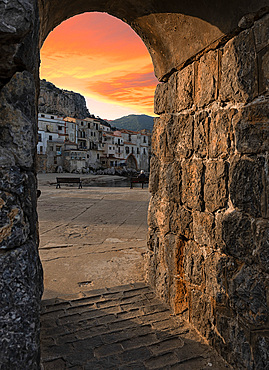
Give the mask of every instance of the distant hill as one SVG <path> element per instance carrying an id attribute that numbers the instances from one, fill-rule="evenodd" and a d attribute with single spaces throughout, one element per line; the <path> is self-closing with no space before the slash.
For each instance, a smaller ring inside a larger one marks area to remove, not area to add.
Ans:
<path id="1" fill-rule="evenodd" d="M 128 115 L 112 121 L 109 121 L 109 123 L 119 129 L 125 129 L 135 131 L 139 131 L 145 129 L 150 130 L 148 131 L 152 132 L 154 122 L 153 117 L 146 115 Z"/>

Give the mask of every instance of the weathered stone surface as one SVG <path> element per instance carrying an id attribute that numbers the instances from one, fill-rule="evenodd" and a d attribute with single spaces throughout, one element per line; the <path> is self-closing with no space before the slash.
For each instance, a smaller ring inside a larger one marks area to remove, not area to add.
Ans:
<path id="1" fill-rule="evenodd" d="M 269 273 L 269 224 L 268 220 L 257 220 L 255 227 L 256 227 L 256 248 L 254 252 L 254 257 L 255 255 L 258 259 L 259 267 L 266 272 Z"/>
<path id="2" fill-rule="evenodd" d="M 268 314 L 266 290 L 265 281 L 264 277 L 252 266 L 248 266 L 244 265 L 238 274 L 228 284 L 229 299 L 232 307 L 247 323 L 252 324 L 258 326 L 263 325 L 267 322 L 268 318 Z"/>
<path id="3" fill-rule="evenodd" d="M 197 285 L 199 286 L 203 284 L 205 276 L 204 275 L 204 259 L 203 252 L 199 245 L 192 241 L 189 241 L 189 242 L 185 244 L 183 266 L 184 274 L 185 281 L 192 285 Z"/>
<path id="4" fill-rule="evenodd" d="M 0 116 L 1 124 L 0 139 L 3 144 L 1 157 L 2 161 L 1 165 L 4 166 L 8 164 L 5 161 L 7 157 L 6 151 L 8 155 L 13 157 L 12 162 L 25 168 L 31 168 L 34 164 L 34 157 L 36 149 L 37 135 L 37 129 L 35 103 L 35 82 L 33 76 L 27 72 L 23 72 L 21 73 L 16 73 L 7 85 L 2 90 L 0 96 Z"/>
<path id="5" fill-rule="evenodd" d="M 268 46 L 269 42 L 269 13 L 262 18 L 255 22 L 253 29 L 254 31 L 255 42 L 257 53 L 265 47 Z"/>
<path id="6" fill-rule="evenodd" d="M 27 242 L 25 245 L 10 252 L 2 252 L 0 255 L 0 271 L 1 273 L 0 286 L 1 297 L 0 302 L 0 326 L 2 342 L 0 347 L 1 367 L 4 369 L 20 368 L 39 369 L 39 308 L 42 291 L 41 266 L 35 242 Z"/>
<path id="7" fill-rule="evenodd" d="M 1 212 L 0 221 L 0 249 L 13 249 L 20 246 L 25 243 L 29 235 L 30 230 L 29 223 L 25 216 L 22 208 L 21 207 L 19 199 L 15 196 L 9 193 L 3 192 L 1 190 L 0 195 Z"/>
<path id="8" fill-rule="evenodd" d="M 176 111 L 179 112 L 185 109 L 191 108 L 193 104 L 194 86 L 194 79 L 193 72 L 194 68 L 193 64 L 191 64 L 179 72 L 177 74 L 177 94 L 176 107 Z"/>
<path id="9" fill-rule="evenodd" d="M 188 207 L 192 209 L 201 211 L 203 207 L 203 187 L 202 180 L 204 169 L 203 164 L 201 160 L 184 160 L 182 163 L 182 202 Z"/>
<path id="10" fill-rule="evenodd" d="M 209 337 L 211 330 L 211 313 L 210 315 L 211 310 L 210 301 L 209 297 L 205 295 L 201 290 L 192 289 L 190 293 L 190 319 L 191 323 L 195 326 L 204 337 Z"/>
<path id="11" fill-rule="evenodd" d="M 171 125 L 173 125 L 173 117 L 172 115 L 164 114 L 159 118 L 155 118 L 154 122 L 154 126 L 152 136 L 152 150 L 153 154 L 163 161 L 171 161 L 173 157 L 172 152 L 172 148 L 169 147 L 168 143 L 167 132 L 167 128 Z"/>
<path id="12" fill-rule="evenodd" d="M 194 131 L 193 139 L 194 143 L 193 142 L 194 149 L 196 156 L 203 158 L 207 156 L 208 152 L 209 129 L 209 118 L 207 113 L 203 111 L 195 116 Z"/>
<path id="13" fill-rule="evenodd" d="M 204 193 L 205 207 L 207 211 L 212 212 L 222 208 L 226 207 L 228 198 L 227 197 L 228 170 L 228 166 L 226 162 L 221 160 L 219 161 L 210 161 L 206 163 L 205 178 Z"/>
<path id="14" fill-rule="evenodd" d="M 198 244 L 212 246 L 214 242 L 214 217 L 215 216 L 210 213 L 194 211 L 193 214 L 193 229 L 194 239 Z"/>
<path id="15" fill-rule="evenodd" d="M 259 92 L 260 94 L 265 93 L 269 90 L 268 84 L 269 84 L 269 46 L 267 46 L 267 47 L 260 51 L 258 55 L 258 59 L 259 77 Z"/>
<path id="16" fill-rule="evenodd" d="M 188 239 L 192 239 L 193 237 L 193 219 L 192 214 L 190 211 L 183 207 L 177 204 L 174 204 L 174 207 L 170 217 L 170 228 L 171 232 L 173 232 L 179 235 L 181 235 Z"/>
<path id="17" fill-rule="evenodd" d="M 256 59 L 254 39 L 252 30 L 246 30 L 228 42 L 224 47 L 223 52 L 221 76 L 221 85 L 219 95 L 221 100 L 226 101 L 247 102 L 254 98 L 258 93 L 257 88 L 258 88 Z"/>
<path id="18" fill-rule="evenodd" d="M 156 114 L 169 113 L 173 113 L 182 111 L 182 110 L 190 108 L 193 104 L 193 65 L 189 65 L 180 71 L 171 75 L 167 83 L 158 84 L 155 93 L 155 101 L 154 105 Z"/>
<path id="19" fill-rule="evenodd" d="M 231 200 L 234 206 L 246 212 L 255 217 L 260 217 L 266 214 L 266 210 L 268 206 L 266 197 L 263 195 L 265 191 L 265 187 L 264 183 L 265 179 L 265 174 L 264 170 L 265 160 L 262 156 L 255 160 L 248 158 L 238 158 L 231 164 L 230 173 L 230 194 Z"/>
<path id="20" fill-rule="evenodd" d="M 178 161 L 183 158 L 187 158 L 191 156 L 193 149 L 193 127 L 194 119 L 192 115 L 188 114 L 179 114 L 178 116 L 174 115 L 168 123 L 167 126 L 167 143 L 169 147 L 171 152 L 173 152 Z"/>
<path id="21" fill-rule="evenodd" d="M 232 122 L 233 118 L 236 113 L 235 109 L 224 110 L 226 109 L 220 110 L 213 111 L 211 115 L 209 137 L 209 157 L 212 158 L 218 158 L 216 157 L 224 158 L 228 156 L 233 148 L 234 142 L 233 144 L 232 126 Z"/>
<path id="22" fill-rule="evenodd" d="M 170 113 L 172 113 L 176 111 L 176 106 L 175 106 L 177 99 L 177 78 L 176 74 L 172 74 L 169 79 L 168 82 L 158 84 L 155 91 L 154 102 L 154 110 L 155 114 Z"/>
<path id="23" fill-rule="evenodd" d="M 0 36 L 1 40 L 0 45 L 0 88 L 4 85 L 7 80 L 11 78 L 13 74 L 17 71 L 21 70 L 22 66 L 27 66 L 31 70 L 35 69 L 36 54 L 33 50 L 34 45 L 37 45 L 37 34 L 33 36 L 31 32 L 35 23 L 37 24 L 37 9 L 36 2 L 32 0 L 25 0 L 21 1 L 13 0 L 8 2 L 2 2 L 0 5 Z"/>
<path id="24" fill-rule="evenodd" d="M 38 104 L 39 113 L 56 114 L 60 116 L 68 116 L 82 119 L 90 116 L 90 113 L 87 108 L 85 98 L 81 95 L 77 93 L 70 91 L 60 89 L 51 83 L 41 79 L 40 84 L 40 92 Z"/>
<path id="25" fill-rule="evenodd" d="M 218 83 L 218 51 L 210 51 L 203 55 L 199 61 L 197 74 L 196 81 L 197 81 L 196 88 L 196 101 L 199 107 L 203 107 L 207 105 L 216 99 Z"/>
<path id="26" fill-rule="evenodd" d="M 247 153 L 252 154 L 261 153 L 269 150 L 269 122 L 268 101 L 264 100 L 250 104 L 239 111 L 237 121 L 234 125 L 235 131 L 236 145 L 236 149 L 241 153 Z"/>
<path id="27" fill-rule="evenodd" d="M 156 230 L 157 229 L 164 235 L 168 233 L 169 231 L 169 216 L 172 211 L 173 207 L 173 205 L 166 201 L 167 202 L 164 201 L 159 197 L 155 195 L 151 199 L 149 204 L 148 217 L 148 221 L 149 227 L 150 227 Z"/>
<path id="28" fill-rule="evenodd" d="M 254 238 L 252 227 L 251 219 L 249 216 L 237 211 L 233 211 L 224 215 L 222 221 L 222 234 L 223 240 L 225 244 L 224 251 L 225 253 L 238 259 L 242 261 L 248 261 L 252 256 L 253 250 L 255 249 Z"/>
<path id="29" fill-rule="evenodd" d="M 254 349 L 254 365 L 256 369 L 266 369 L 267 366 L 268 368 L 269 356 L 269 342 L 268 333 L 264 332 L 266 333 L 263 335 L 259 335 L 257 338 Z"/>
<path id="30" fill-rule="evenodd" d="M 175 161 L 169 163 L 166 162 L 161 165 L 159 179 L 159 191 L 161 198 L 165 201 L 180 202 L 181 198 L 181 166 L 179 162 Z"/>
<path id="31" fill-rule="evenodd" d="M 159 169 L 160 164 L 158 159 L 156 156 L 152 156 L 150 160 L 150 167 L 149 186 L 149 191 L 153 194 L 154 194 L 158 191 L 159 181 L 159 173 L 160 167 Z"/>

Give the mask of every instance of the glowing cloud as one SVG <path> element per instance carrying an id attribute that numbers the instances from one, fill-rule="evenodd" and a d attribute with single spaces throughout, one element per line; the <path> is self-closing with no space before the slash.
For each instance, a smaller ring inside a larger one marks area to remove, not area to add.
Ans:
<path id="1" fill-rule="evenodd" d="M 142 41 L 127 24 L 105 13 L 86 13 L 67 20 L 55 29 L 47 38 L 41 51 L 41 77 L 53 82 L 56 86 L 82 93 L 87 98 L 90 112 L 105 118 L 113 119 L 122 116 L 123 114 L 142 113 L 153 115 L 153 98 L 157 80 L 154 75 L 152 62 L 148 52 Z"/>

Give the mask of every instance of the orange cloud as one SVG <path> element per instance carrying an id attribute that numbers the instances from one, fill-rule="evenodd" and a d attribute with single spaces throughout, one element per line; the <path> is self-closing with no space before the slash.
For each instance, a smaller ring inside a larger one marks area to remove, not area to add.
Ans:
<path id="1" fill-rule="evenodd" d="M 41 78 L 45 78 L 60 87 L 79 92 L 91 99 L 92 105 L 96 101 L 121 106 L 125 109 L 129 106 L 131 114 L 135 111 L 148 114 L 153 114 L 153 96 L 157 81 L 153 73 L 153 66 L 148 51 L 141 40 L 128 25 L 121 21 L 104 13 L 86 13 L 70 19 L 58 26 L 48 37 L 41 51 Z M 109 118 L 109 114 L 104 105 L 104 113 L 100 112 L 100 104 L 98 104 L 98 115 Z M 94 106 L 90 106 L 89 110 L 96 115 Z M 120 116 L 122 110 L 118 110 Z"/>

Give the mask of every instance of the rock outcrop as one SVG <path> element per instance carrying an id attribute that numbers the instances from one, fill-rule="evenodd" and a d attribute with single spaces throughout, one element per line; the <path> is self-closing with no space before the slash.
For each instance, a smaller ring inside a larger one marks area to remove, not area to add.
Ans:
<path id="1" fill-rule="evenodd" d="M 82 119 L 90 116 L 90 112 L 88 110 L 86 106 L 86 102 L 84 97 L 78 93 L 71 91 L 64 90 L 57 87 L 53 84 L 45 80 L 41 80 L 40 83 L 39 109 L 39 113 L 56 114 L 62 116 L 71 116 L 75 118 L 80 118 Z"/>

